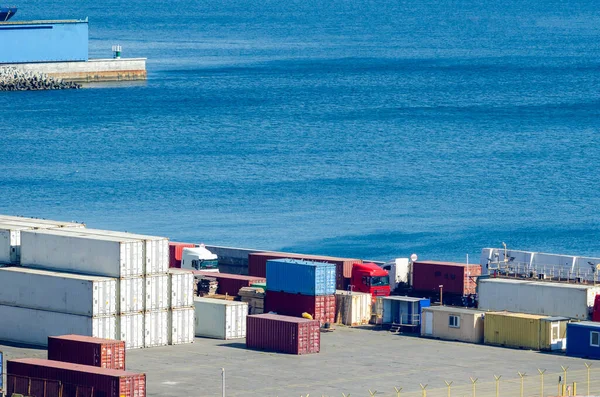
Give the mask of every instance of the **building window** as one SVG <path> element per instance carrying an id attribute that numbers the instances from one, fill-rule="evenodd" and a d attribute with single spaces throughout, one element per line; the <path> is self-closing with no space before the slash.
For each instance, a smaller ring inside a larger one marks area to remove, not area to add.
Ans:
<path id="1" fill-rule="evenodd" d="M 455 315 L 450 315 L 449 318 L 449 327 L 454 328 L 459 328 L 460 326 L 460 317 Z"/>
<path id="2" fill-rule="evenodd" d="M 590 332 L 590 346 L 600 347 L 600 332 L 597 332 L 594 331 Z"/>

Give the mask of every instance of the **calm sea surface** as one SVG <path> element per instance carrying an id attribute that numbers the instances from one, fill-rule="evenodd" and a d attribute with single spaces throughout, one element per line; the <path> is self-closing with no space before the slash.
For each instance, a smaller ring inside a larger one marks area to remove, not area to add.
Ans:
<path id="1" fill-rule="evenodd" d="M 478 260 L 481 248 L 506 243 L 513 249 L 600 256 L 600 10 L 590 1 L 362 1 L 140 1 L 30 1 L 21 4 L 16 19 L 90 18 L 90 57 L 110 57 L 111 44 L 122 44 L 124 57 L 148 57 L 148 82 L 62 92 L 4 93 L 0 96 L 0 213 L 83 221 L 92 227 L 165 235 L 180 241 L 384 259 L 417 253 L 421 259 Z"/>

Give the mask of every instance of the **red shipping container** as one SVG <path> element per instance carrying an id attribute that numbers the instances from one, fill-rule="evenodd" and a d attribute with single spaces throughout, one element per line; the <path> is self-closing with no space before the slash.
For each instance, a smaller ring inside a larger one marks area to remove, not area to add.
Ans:
<path id="1" fill-rule="evenodd" d="M 248 256 L 248 273 L 253 276 L 266 277 L 266 263 L 268 260 L 285 258 L 296 259 L 302 259 L 311 261 L 332 263 L 336 265 L 336 288 L 340 289 L 343 288 L 344 278 L 350 278 L 352 274 L 352 268 L 354 263 L 363 263 L 360 259 L 343 258 L 324 256 L 310 255 L 291 253 L 267 252 L 260 252 L 258 253 L 250 253 Z"/>
<path id="2" fill-rule="evenodd" d="M 237 296 L 241 287 L 248 287 L 255 283 L 263 283 L 267 280 L 263 277 L 258 277 L 224 273 L 200 271 L 193 271 L 194 274 L 217 279 L 218 283 L 217 293 L 224 295 Z"/>
<path id="3" fill-rule="evenodd" d="M 16 360 L 7 360 L 8 389 L 8 395 L 15 393 L 28 395 L 28 390 L 22 388 L 26 385 L 22 378 L 43 379 L 61 382 L 73 386 L 80 386 L 93 388 L 93 397 L 146 397 L 146 376 L 142 373 L 135 373 L 124 371 L 41 359 L 18 359 Z M 63 393 L 63 395 L 75 395 L 70 393 Z"/>
<path id="4" fill-rule="evenodd" d="M 196 244 L 189 243 L 173 242 L 169 242 L 169 268 L 181 268 L 182 252 L 184 248 L 194 248 Z"/>
<path id="5" fill-rule="evenodd" d="M 65 335 L 61 336 L 52 336 L 48 337 L 48 359 L 52 360 L 119 370 L 125 370 L 125 342 L 116 340 L 96 338 L 87 336 L 75 335 Z"/>
<path id="6" fill-rule="evenodd" d="M 321 324 L 327 323 L 334 324 L 336 313 L 336 302 L 335 295 L 313 296 L 309 295 L 293 294 L 284 292 L 272 291 L 267 290 L 265 295 L 264 312 L 275 312 L 282 315 L 301 317 L 303 313 L 308 313 Z"/>
<path id="7" fill-rule="evenodd" d="M 318 353 L 320 350 L 320 326 L 319 321 L 300 318 L 271 314 L 247 315 L 246 342 L 247 348 L 265 350 L 299 355 L 303 354 Z"/>
<path id="8" fill-rule="evenodd" d="M 443 294 L 451 294 L 463 296 L 475 294 L 477 277 L 481 275 L 481 265 L 469 265 L 461 263 L 430 261 L 413 262 L 413 290 L 416 291 L 440 292 L 440 285 L 443 285 Z"/>

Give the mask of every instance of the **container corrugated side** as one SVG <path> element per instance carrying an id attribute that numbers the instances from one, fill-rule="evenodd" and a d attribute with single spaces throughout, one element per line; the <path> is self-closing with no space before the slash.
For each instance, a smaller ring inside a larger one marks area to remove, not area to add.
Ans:
<path id="1" fill-rule="evenodd" d="M 113 315 L 117 313 L 117 284 L 115 279 L 105 277 L 80 275 L 17 267 L 0 268 L 0 304 L 88 316 L 94 316 Z"/>
<path id="2" fill-rule="evenodd" d="M 170 333 L 169 326 L 168 310 L 160 310 L 158 311 L 150 311 L 144 313 L 144 347 L 155 347 L 168 345 Z"/>
<path id="3" fill-rule="evenodd" d="M 21 264 L 25 266 L 70 272 L 97 275 L 117 278 L 132 277 L 143 275 L 143 258 L 142 253 L 143 247 L 141 241 L 114 237 L 84 234 L 77 230 L 55 230 L 21 231 Z"/>
<path id="4" fill-rule="evenodd" d="M 194 274 L 209 277 L 216 278 L 218 282 L 217 293 L 224 295 L 237 296 L 241 288 L 250 286 L 255 283 L 262 282 L 266 282 L 265 278 L 258 277 L 224 273 L 220 273 L 201 271 L 193 271 Z"/>
<path id="5" fill-rule="evenodd" d="M 172 308 L 189 307 L 193 306 L 194 298 L 194 275 L 192 271 L 180 269 L 169 269 L 169 306 Z"/>
<path id="6" fill-rule="evenodd" d="M 144 278 L 144 293 L 145 297 L 144 310 L 149 311 L 161 310 L 169 308 L 169 274 L 160 275 L 149 275 Z"/>
<path id="7" fill-rule="evenodd" d="M 443 287 L 443 294 L 452 294 L 460 296 L 470 295 L 476 293 L 476 283 L 477 277 L 481 275 L 481 266 L 477 265 L 449 262 L 427 261 L 417 261 L 413 263 L 412 286 L 414 291 L 435 292 L 439 292 L 441 284 Z"/>
<path id="8" fill-rule="evenodd" d="M 94 396 L 115 397 L 146 397 L 146 383 L 145 374 L 96 367 L 41 359 L 18 359 L 16 360 L 7 360 L 8 388 L 9 395 L 15 393 L 30 395 L 28 387 L 23 387 L 30 382 L 17 382 L 15 377 L 22 377 L 34 379 L 42 379 L 55 380 L 69 386 L 81 385 L 91 387 Z"/>
<path id="9" fill-rule="evenodd" d="M 336 295 L 310 295 L 292 294 L 284 292 L 274 291 L 267 290 L 265 298 L 264 307 L 264 312 L 274 312 L 278 314 L 299 317 L 306 313 L 310 314 L 314 320 L 318 321 L 322 324 L 327 323 L 334 324 L 336 315 Z"/>
<path id="10" fill-rule="evenodd" d="M 372 296 L 368 293 L 364 293 L 341 291 L 336 291 L 336 314 L 335 318 L 337 323 L 351 326 L 368 325 L 371 319 L 372 309 Z"/>
<path id="11" fill-rule="evenodd" d="M 97 229 L 91 229 L 87 228 L 83 230 L 78 230 L 82 233 L 99 236 L 106 236 L 118 238 L 123 238 L 140 241 L 142 244 L 143 268 L 143 274 L 149 275 L 152 274 L 163 274 L 167 272 L 169 264 L 169 243 L 167 237 L 145 235 L 116 231 Z"/>
<path id="12" fill-rule="evenodd" d="M 293 354 L 301 354 L 318 353 L 320 350 L 320 326 L 318 321 L 279 315 L 269 314 L 247 316 L 247 327 L 246 344 L 248 348 L 272 351 Z"/>
<path id="13" fill-rule="evenodd" d="M 334 295 L 336 288 L 336 268 L 334 264 L 315 262 L 293 259 L 279 259 L 267 261 L 267 289 L 273 291 L 280 291 L 290 293 L 297 293 L 307 295 Z"/>
<path id="14" fill-rule="evenodd" d="M 135 313 L 144 311 L 145 297 L 144 290 L 145 278 L 141 277 L 132 277 L 130 278 L 123 278 L 119 280 L 119 313 Z"/>
<path id="15" fill-rule="evenodd" d="M 169 329 L 170 333 L 169 342 L 170 345 L 193 343 L 195 334 L 195 311 L 194 307 L 184 307 L 182 308 L 176 308 L 169 311 Z"/>
<path id="16" fill-rule="evenodd" d="M 266 277 L 266 264 L 268 260 L 288 258 L 293 259 L 300 259 L 318 262 L 332 263 L 336 265 L 337 281 L 337 285 L 343 285 L 345 278 L 350 278 L 351 276 L 353 264 L 358 263 L 363 263 L 363 261 L 359 259 L 333 257 L 303 254 L 274 252 L 261 252 L 257 253 L 250 253 L 248 256 L 248 274 L 253 276 Z"/>
<path id="17" fill-rule="evenodd" d="M 543 349 L 544 343 L 541 328 L 541 317 L 532 315 L 487 312 L 485 315 L 484 326 L 484 343 L 487 344 L 518 348 L 526 348 L 535 350 L 539 350 Z"/>
<path id="18" fill-rule="evenodd" d="M 246 335 L 246 318 L 248 314 L 248 307 L 247 303 L 206 298 L 195 298 L 194 304 L 195 310 L 195 336 L 223 339 L 229 339 L 244 338 Z"/>
<path id="19" fill-rule="evenodd" d="M 195 244 L 190 243 L 170 242 L 169 245 L 169 268 L 181 268 L 182 252 L 184 248 L 194 248 Z"/>
<path id="20" fill-rule="evenodd" d="M 117 339 L 125 341 L 126 345 L 126 349 L 135 349 L 144 347 L 144 317 L 143 313 L 133 313 L 129 314 L 121 314 L 118 318 L 118 335 Z"/>
<path id="21" fill-rule="evenodd" d="M 0 305 L 0 319 L 5 319 L 0 327 L 0 340 L 42 346 L 47 346 L 48 336 L 76 333 L 82 335 L 111 339 L 116 339 L 117 333 L 117 322 L 115 316 L 92 317 L 75 315 L 10 306 Z"/>
<path id="22" fill-rule="evenodd" d="M 125 343 L 122 341 L 96 338 L 77 335 L 64 335 L 60 336 L 48 336 L 48 359 L 52 360 L 119 370 L 125 370 Z"/>

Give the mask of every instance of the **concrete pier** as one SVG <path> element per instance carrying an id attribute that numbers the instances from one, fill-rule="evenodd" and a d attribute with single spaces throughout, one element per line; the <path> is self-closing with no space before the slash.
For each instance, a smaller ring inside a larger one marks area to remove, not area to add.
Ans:
<path id="1" fill-rule="evenodd" d="M 0 66 L 9 66 L 25 72 L 43 73 L 50 77 L 79 83 L 119 81 L 144 80 L 147 78 L 146 65 L 146 58 L 122 58 L 118 59 L 90 59 L 86 61 L 62 62 L 24 63 L 4 64 L 0 64 Z"/>

